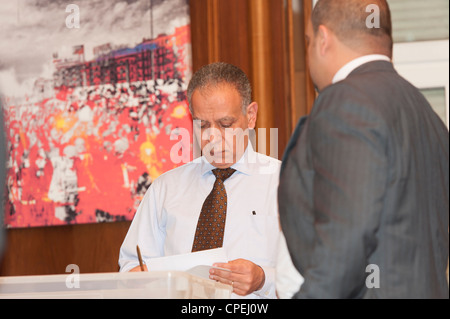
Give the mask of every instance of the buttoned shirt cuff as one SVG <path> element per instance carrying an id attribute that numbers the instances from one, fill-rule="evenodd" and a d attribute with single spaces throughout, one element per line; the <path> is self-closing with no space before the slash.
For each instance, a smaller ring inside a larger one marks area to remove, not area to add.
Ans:
<path id="1" fill-rule="evenodd" d="M 254 291 L 254 294 L 262 298 L 275 299 L 277 298 L 276 294 L 275 283 L 275 268 L 272 267 L 260 266 L 263 270 L 265 274 L 265 281 L 263 286 L 260 290 Z"/>

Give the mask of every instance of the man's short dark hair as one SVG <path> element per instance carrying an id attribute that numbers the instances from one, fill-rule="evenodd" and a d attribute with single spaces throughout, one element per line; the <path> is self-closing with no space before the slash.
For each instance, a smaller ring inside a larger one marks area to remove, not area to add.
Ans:
<path id="1" fill-rule="evenodd" d="M 217 62 L 205 66 L 198 70 L 193 76 L 188 87 L 187 92 L 189 107 L 192 114 L 192 96 L 195 90 L 208 89 L 223 84 L 228 84 L 233 86 L 237 91 L 241 97 L 242 103 L 242 108 L 244 115 L 247 111 L 247 108 L 252 99 L 251 97 L 252 93 L 250 81 L 245 73 L 239 68 L 231 64 L 221 62 Z"/>
<path id="2" fill-rule="evenodd" d="M 317 33 L 320 25 L 324 25 L 334 32 L 338 39 L 351 48 L 356 50 L 373 49 L 386 53 L 391 57 L 393 44 L 392 35 L 392 26 L 390 9 L 386 0 L 319 0 L 313 10 L 311 20 L 313 27 L 314 33 Z M 380 14 L 379 19 L 380 23 L 379 27 L 368 27 L 366 21 L 371 13 L 366 11 L 369 5 L 376 5 L 379 9 Z"/>

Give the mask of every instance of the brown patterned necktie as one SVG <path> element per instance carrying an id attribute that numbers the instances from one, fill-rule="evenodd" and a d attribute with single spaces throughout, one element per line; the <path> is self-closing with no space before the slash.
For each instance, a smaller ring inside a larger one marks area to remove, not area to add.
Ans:
<path id="1" fill-rule="evenodd" d="M 210 194 L 208 195 L 203 204 L 198 222 L 193 244 L 192 252 L 222 247 L 224 234 L 227 209 L 227 194 L 224 185 L 224 181 L 230 177 L 235 171 L 235 170 L 231 168 L 225 169 L 215 169 L 212 171 L 216 178 L 213 188 Z"/>

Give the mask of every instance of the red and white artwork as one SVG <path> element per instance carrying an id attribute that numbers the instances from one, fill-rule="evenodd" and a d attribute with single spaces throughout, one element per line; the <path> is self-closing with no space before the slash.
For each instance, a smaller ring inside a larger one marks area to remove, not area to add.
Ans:
<path id="1" fill-rule="evenodd" d="M 180 139 L 175 138 L 181 129 L 192 131 L 192 120 L 187 106 L 186 89 L 192 73 L 191 62 L 189 10 L 188 0 L 82 1 L 16 1 L 5 2 L 0 11 L 0 95 L 4 113 L 7 148 L 7 176 L 5 198 L 5 224 L 9 227 L 29 227 L 131 220 L 143 196 L 153 180 L 163 173 L 182 164 L 171 159 L 170 153 L 175 144 L 180 148 Z M 184 150 L 192 148 L 192 141 L 183 140 L 181 146 Z"/>

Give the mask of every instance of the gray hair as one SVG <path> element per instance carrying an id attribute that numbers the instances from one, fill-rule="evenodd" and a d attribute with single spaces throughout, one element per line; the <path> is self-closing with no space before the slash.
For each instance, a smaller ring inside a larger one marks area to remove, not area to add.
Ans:
<path id="1" fill-rule="evenodd" d="M 250 82 L 246 74 L 239 68 L 230 64 L 222 62 L 217 62 L 204 66 L 194 74 L 187 88 L 187 94 L 190 112 L 193 114 L 192 105 L 192 97 L 195 90 L 201 90 L 207 88 L 216 87 L 221 84 L 228 84 L 233 86 L 238 92 L 241 97 L 242 105 L 242 110 L 245 115 L 247 112 L 247 108 L 250 104 L 252 100 L 252 91 Z"/>

